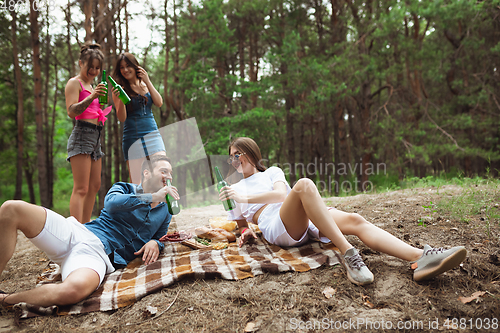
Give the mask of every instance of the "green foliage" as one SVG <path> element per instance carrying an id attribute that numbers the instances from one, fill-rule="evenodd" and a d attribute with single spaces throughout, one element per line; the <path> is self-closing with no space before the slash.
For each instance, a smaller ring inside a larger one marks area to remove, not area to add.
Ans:
<path id="1" fill-rule="evenodd" d="M 174 42 L 174 17 L 172 11 L 146 17 L 153 27 L 163 30 L 163 16 L 168 15 L 169 40 L 153 40 L 151 49 L 145 50 L 143 57 L 151 80 L 162 96 L 171 94 L 187 117 L 196 117 L 207 154 L 226 154 L 229 141 L 238 136 L 250 136 L 258 142 L 264 157 L 270 163 L 306 163 L 320 157 L 326 162 L 353 163 L 369 154 L 371 163 L 384 162 L 388 172 L 369 176 L 375 192 L 419 186 L 441 186 L 451 183 L 461 186 L 473 180 L 463 177 L 498 175 L 500 167 L 500 120 L 498 116 L 500 43 L 498 8 L 500 1 L 442 0 L 363 2 L 244 0 L 204 0 L 188 6 L 188 2 L 176 2 L 177 46 Z M 51 36 L 50 49 L 51 68 L 43 83 L 48 82 L 48 111 L 51 118 L 53 102 L 57 95 L 54 138 L 55 198 L 56 209 L 65 211 L 72 187 L 70 166 L 66 161 L 66 144 L 72 125 L 66 114 L 63 91 L 66 81 L 72 75 L 65 35 L 59 33 Z M 0 201 L 12 198 L 16 173 L 17 93 L 13 71 L 11 17 L 7 11 L 1 11 L 0 17 L 0 65 L 2 101 L 0 108 Z M 36 142 L 33 89 L 33 76 L 29 21 L 26 13 L 19 13 L 17 35 L 24 93 L 26 161 L 36 183 Z M 43 60 L 46 56 L 45 33 L 49 19 L 43 14 L 40 19 Z M 169 91 L 165 93 L 164 78 L 166 49 L 170 51 L 167 83 Z M 341 182 L 357 183 L 361 175 L 357 173 L 341 176 Z M 344 125 L 336 133 L 333 119 L 340 111 Z M 74 42 L 70 51 L 74 59 L 78 59 L 78 45 Z M 334 134 L 340 134 L 342 147 L 334 147 Z M 352 195 L 358 192 L 341 190 L 339 195 Z M 340 161 L 334 161 L 335 149 L 340 150 Z M 23 186 L 23 199 L 28 200 L 27 187 Z M 58 63 L 58 81 L 56 85 L 54 68 Z M 172 115 L 168 122 L 178 121 Z M 82 10 L 76 5 L 72 12 Z M 74 21 L 74 28 L 82 23 Z"/>
<path id="2" fill-rule="evenodd" d="M 246 136 L 251 137 L 262 143 L 260 147 L 264 157 L 276 143 L 279 128 L 276 121 L 272 121 L 277 117 L 272 111 L 260 108 L 256 108 L 233 117 L 227 117 L 215 118 L 207 121 L 200 125 L 200 132 L 207 141 L 205 148 L 206 154 L 215 155 L 222 155 L 227 154 L 227 147 L 232 139 L 242 136 Z M 266 127 L 261 126 L 263 123 L 267 123 Z"/>
<path id="3" fill-rule="evenodd" d="M 69 216 L 69 203 L 71 195 L 73 188 L 73 177 L 70 169 L 66 167 L 58 167 L 57 170 L 57 180 L 54 185 L 54 194 L 55 192 L 54 201 L 54 210 L 60 214 L 64 216 Z"/>

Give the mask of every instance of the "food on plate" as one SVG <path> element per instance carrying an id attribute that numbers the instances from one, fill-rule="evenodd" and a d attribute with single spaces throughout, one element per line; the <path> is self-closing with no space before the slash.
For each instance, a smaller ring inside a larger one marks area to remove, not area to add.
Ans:
<path id="1" fill-rule="evenodd" d="M 204 238 L 196 237 L 194 237 L 194 240 L 197 241 L 197 242 L 207 246 L 211 245 L 211 241 Z"/>
<path id="2" fill-rule="evenodd" d="M 211 240 L 215 238 L 221 238 L 222 235 L 213 230 L 207 227 L 197 227 L 194 232 L 197 237 Z"/>
<path id="3" fill-rule="evenodd" d="M 198 237 L 194 237 L 194 238 L 182 242 L 182 245 L 183 244 L 190 247 L 194 249 L 209 249 L 220 250 L 224 249 L 228 247 L 228 245 L 227 241 L 215 241 L 213 242 L 207 239 Z"/>
<path id="4" fill-rule="evenodd" d="M 195 238 L 190 238 L 192 239 L 185 240 L 180 243 L 196 250 L 200 249 L 202 250 L 211 249 L 213 248 L 209 245 L 205 245 L 195 240 Z"/>
<path id="5" fill-rule="evenodd" d="M 215 228 L 214 231 L 221 234 L 222 235 L 226 238 L 228 242 L 232 242 L 236 241 L 236 237 L 233 233 L 221 228 Z"/>
<path id="6" fill-rule="evenodd" d="M 170 232 L 163 236 L 159 239 L 162 242 L 181 242 L 190 238 L 191 238 L 191 234 L 184 231 L 181 231 L 177 232 Z"/>
<path id="7" fill-rule="evenodd" d="M 208 227 L 202 226 L 197 228 L 192 231 L 192 238 L 182 241 L 181 243 L 194 249 L 212 249 L 219 250 L 224 249 L 228 247 L 228 243 L 236 241 L 236 236 L 232 233 L 224 229 L 220 228 L 214 229 Z"/>
<path id="8" fill-rule="evenodd" d="M 199 227 L 195 229 L 194 233 L 195 233 L 197 237 L 202 238 L 208 239 L 212 241 L 229 242 L 234 242 L 236 239 L 235 235 L 232 233 L 220 228 L 216 229 L 213 229 L 205 227 Z"/>
<path id="9" fill-rule="evenodd" d="M 211 227 L 215 229 L 220 228 L 230 232 L 234 230 L 235 229 L 237 225 L 236 221 L 227 220 L 227 218 L 225 217 L 215 217 L 209 219 L 209 223 Z"/>
<path id="10" fill-rule="evenodd" d="M 224 249 L 228 247 L 228 244 L 223 242 L 214 242 L 216 243 L 212 243 L 212 245 L 211 245 L 214 250 L 220 250 Z"/>

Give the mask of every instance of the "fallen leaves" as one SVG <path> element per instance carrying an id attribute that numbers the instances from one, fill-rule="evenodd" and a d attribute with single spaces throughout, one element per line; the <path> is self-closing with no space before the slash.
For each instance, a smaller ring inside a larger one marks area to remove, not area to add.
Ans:
<path id="1" fill-rule="evenodd" d="M 476 300 L 476 303 L 480 302 L 480 297 L 487 293 L 482 291 L 478 291 L 474 293 L 469 297 L 464 297 L 460 296 L 458 299 L 463 303 L 466 304 L 475 300 Z"/>
<path id="2" fill-rule="evenodd" d="M 257 330 L 259 328 L 256 328 L 256 324 L 253 322 L 248 322 L 245 327 L 244 330 L 244 332 L 253 332 Z"/>
<path id="3" fill-rule="evenodd" d="M 143 311 L 142 315 L 143 319 L 150 318 L 150 317 L 154 317 L 157 313 L 158 311 L 156 307 L 150 306 L 148 305 L 144 311 Z"/>
<path id="4" fill-rule="evenodd" d="M 370 297 L 366 295 L 363 295 L 362 298 L 364 302 L 363 305 L 364 305 L 370 308 L 374 308 L 375 306 L 369 299 Z"/>
<path id="5" fill-rule="evenodd" d="M 329 299 L 335 295 L 336 293 L 336 289 L 335 289 L 331 287 L 326 287 L 328 288 L 325 288 L 322 292 L 324 296 L 328 299 Z"/>

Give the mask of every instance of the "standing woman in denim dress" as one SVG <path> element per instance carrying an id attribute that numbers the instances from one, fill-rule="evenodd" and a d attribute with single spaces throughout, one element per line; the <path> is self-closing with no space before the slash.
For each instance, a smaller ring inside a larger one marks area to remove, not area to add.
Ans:
<path id="1" fill-rule="evenodd" d="M 117 112 L 118 120 L 124 123 L 124 128 L 122 145 L 123 153 L 129 169 L 130 179 L 131 183 L 139 184 L 141 180 L 141 167 L 142 163 L 146 157 L 156 155 L 166 155 L 163 140 L 160 134 L 155 120 L 151 108 L 153 104 L 158 107 L 162 107 L 163 101 L 161 96 L 151 82 L 145 69 L 139 66 L 138 60 L 131 54 L 126 52 L 119 55 L 114 69 L 113 76 L 118 84 L 122 86 L 132 101 L 125 106 L 118 97 L 119 94 L 117 89 L 113 89 L 113 99 Z"/>
<path id="2" fill-rule="evenodd" d="M 82 46 L 79 61 L 80 70 L 79 74 L 68 81 L 65 90 L 66 105 L 68 116 L 77 120 L 69 138 L 67 146 L 68 156 L 67 160 L 71 163 L 74 184 L 70 202 L 70 214 L 80 222 L 85 223 L 90 221 L 96 195 L 101 185 L 101 157 L 104 155 L 101 150 L 100 136 L 105 117 L 110 112 L 111 107 L 102 111 L 97 97 L 105 94 L 106 85 L 100 84 L 93 90 L 91 83 L 101 72 L 104 57 L 99 44 L 86 44 Z"/>

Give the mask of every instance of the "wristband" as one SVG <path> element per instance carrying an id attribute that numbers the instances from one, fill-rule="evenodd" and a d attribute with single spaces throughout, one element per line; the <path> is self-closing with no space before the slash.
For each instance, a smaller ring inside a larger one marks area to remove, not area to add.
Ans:
<path id="1" fill-rule="evenodd" d="M 246 227 L 241 231 L 241 235 L 243 235 L 244 232 L 250 228 Z"/>

